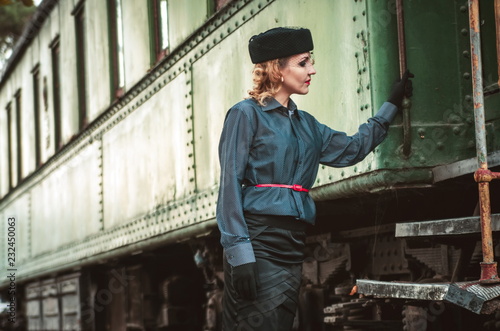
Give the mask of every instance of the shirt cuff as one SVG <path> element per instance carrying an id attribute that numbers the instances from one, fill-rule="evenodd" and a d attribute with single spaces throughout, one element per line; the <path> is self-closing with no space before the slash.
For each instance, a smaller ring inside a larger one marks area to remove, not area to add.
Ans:
<path id="1" fill-rule="evenodd" d="M 229 264 L 234 267 L 245 264 L 249 263 L 256 262 L 252 246 L 250 242 L 246 243 L 243 243 L 224 249 L 224 253 Z"/>
<path id="2" fill-rule="evenodd" d="M 398 112 L 398 108 L 393 104 L 389 102 L 384 102 L 383 104 L 375 116 L 384 118 L 384 119 L 388 121 L 390 124 Z"/>

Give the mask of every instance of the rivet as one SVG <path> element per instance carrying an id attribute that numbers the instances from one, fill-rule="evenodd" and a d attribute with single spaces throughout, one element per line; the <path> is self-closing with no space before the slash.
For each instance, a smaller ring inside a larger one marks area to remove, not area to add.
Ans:
<path id="1" fill-rule="evenodd" d="M 464 28 L 464 29 L 461 30 L 461 34 L 464 36 L 467 36 L 468 34 L 468 30 Z"/>
<path id="2" fill-rule="evenodd" d="M 470 73 L 467 72 L 463 74 L 463 78 L 466 79 L 470 79 Z"/>
<path id="3" fill-rule="evenodd" d="M 417 130 L 417 132 L 421 139 L 424 139 L 425 137 L 425 130 L 421 128 Z"/>
<path id="4" fill-rule="evenodd" d="M 462 54 L 465 58 L 470 58 L 470 54 L 469 51 L 465 50 L 467 51 L 463 51 Z"/>

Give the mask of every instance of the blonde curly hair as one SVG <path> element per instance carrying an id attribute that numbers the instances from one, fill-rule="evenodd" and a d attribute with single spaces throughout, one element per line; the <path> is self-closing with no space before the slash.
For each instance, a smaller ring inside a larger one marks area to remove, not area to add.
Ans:
<path id="1" fill-rule="evenodd" d="M 288 58 L 281 58 L 279 59 L 275 59 L 260 63 L 255 64 L 252 74 L 254 84 L 253 89 L 248 91 L 250 97 L 261 105 L 265 105 L 267 99 L 275 96 L 282 86 L 281 75 L 280 69 L 282 69 L 288 64 Z"/>

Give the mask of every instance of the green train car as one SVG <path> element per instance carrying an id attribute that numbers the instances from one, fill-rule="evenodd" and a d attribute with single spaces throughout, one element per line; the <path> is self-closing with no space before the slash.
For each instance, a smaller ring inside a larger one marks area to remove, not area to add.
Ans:
<path id="1" fill-rule="evenodd" d="M 490 287 L 484 310 L 473 311 L 465 304 L 435 298 L 425 299 L 387 295 L 385 282 L 397 281 L 415 284 L 447 284 L 480 278 L 481 238 L 477 230 L 437 236 L 432 231 L 425 236 L 397 235 L 400 225 L 447 221 L 462 225 L 464 219 L 476 221 L 477 186 L 472 175 L 477 168 L 468 1 L 402 0 L 404 15 L 398 17 L 395 0 L 43 0 L 39 6 L 0 76 L 0 292 L 0 300 L 8 306 L 1 316 L 1 330 L 220 330 L 222 286 L 222 253 L 215 216 L 220 172 L 217 149 L 225 113 L 232 105 L 246 97 L 252 83 L 247 43 L 250 37 L 275 26 L 300 26 L 312 30 L 316 73 L 308 95 L 293 97 L 297 105 L 334 129 L 352 133 L 381 107 L 400 71 L 400 52 L 415 75 L 407 118 L 400 113 L 391 126 L 388 138 L 362 162 L 349 168 L 321 168 L 311 194 L 316 202 L 318 214 L 316 225 L 308 230 L 307 253 L 295 330 L 498 330 L 496 286 Z M 491 170 L 500 165 L 500 98 L 494 1 L 480 1 L 482 67 L 488 159 Z M 354 291 L 358 280 L 379 282 L 378 290 L 370 295 Z M 494 240 L 498 222 L 498 188 L 491 182 Z M 398 26 L 404 26 L 405 47 L 401 48 Z"/>

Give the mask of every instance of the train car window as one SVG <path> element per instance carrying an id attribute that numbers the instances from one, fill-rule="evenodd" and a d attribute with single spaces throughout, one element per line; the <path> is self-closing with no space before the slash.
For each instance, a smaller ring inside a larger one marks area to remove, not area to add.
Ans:
<path id="1" fill-rule="evenodd" d="M 61 116 L 60 103 L 61 99 L 60 86 L 60 43 L 59 36 L 56 36 L 50 45 L 51 51 L 52 73 L 52 80 L 53 100 L 54 122 L 54 129 L 55 149 L 56 151 L 62 147 L 61 130 Z"/>
<path id="2" fill-rule="evenodd" d="M 121 97 L 124 93 L 125 80 L 124 73 L 125 75 L 124 62 L 124 48 L 123 27 L 122 4 L 122 0 L 108 0 L 110 31 L 109 29 L 111 45 L 110 56 L 111 66 L 110 64 L 112 80 L 111 78 L 112 89 L 111 94 L 113 99 Z"/>
<path id="3" fill-rule="evenodd" d="M 77 78 L 78 94 L 78 121 L 79 129 L 81 130 L 85 128 L 88 120 L 87 115 L 86 97 L 87 93 L 85 72 L 86 74 L 86 65 L 85 56 L 86 52 L 85 41 L 85 17 L 84 2 L 82 1 L 75 9 L 72 14 L 74 15 L 75 19 L 76 47 Z"/>
<path id="4" fill-rule="evenodd" d="M 8 158 L 7 162 L 8 180 L 8 186 L 9 192 L 13 187 L 13 167 L 12 162 L 13 158 L 12 155 L 13 141 L 12 136 L 13 131 L 12 128 L 12 120 L 13 122 L 12 115 L 11 102 L 9 102 L 6 107 L 7 117 L 7 150 Z"/>
<path id="5" fill-rule="evenodd" d="M 216 13 L 229 3 L 235 0 L 207 0 L 207 16 L 209 17 Z"/>
<path id="6" fill-rule="evenodd" d="M 215 1 L 216 12 L 217 11 L 218 11 L 222 8 L 229 3 L 233 1 L 234 0 L 208 0 L 211 1 Z"/>
<path id="7" fill-rule="evenodd" d="M 15 94 L 16 119 L 16 145 L 17 149 L 16 153 L 17 159 L 17 182 L 19 183 L 22 179 L 22 124 L 21 126 L 22 119 L 21 112 L 22 114 L 21 107 L 21 89 L 17 89 L 19 90 Z"/>
<path id="8" fill-rule="evenodd" d="M 165 57 L 169 52 L 170 43 L 169 34 L 168 5 L 168 0 L 155 0 L 149 3 L 153 4 L 150 9 L 150 13 L 151 31 L 153 38 L 151 45 L 151 61 L 153 65 Z"/>
<path id="9" fill-rule="evenodd" d="M 33 117 L 34 115 L 35 143 L 35 161 L 36 167 L 39 167 L 41 163 L 41 122 L 40 115 L 41 117 L 40 110 L 40 72 L 39 63 L 31 71 L 32 75 L 33 87 L 33 106 L 34 110 Z"/>
<path id="10" fill-rule="evenodd" d="M 160 3 L 159 9 L 160 15 L 160 28 L 161 34 L 160 43 L 161 49 L 168 49 L 169 45 L 168 30 L 168 10 L 167 1 L 165 0 L 161 0 Z"/>

